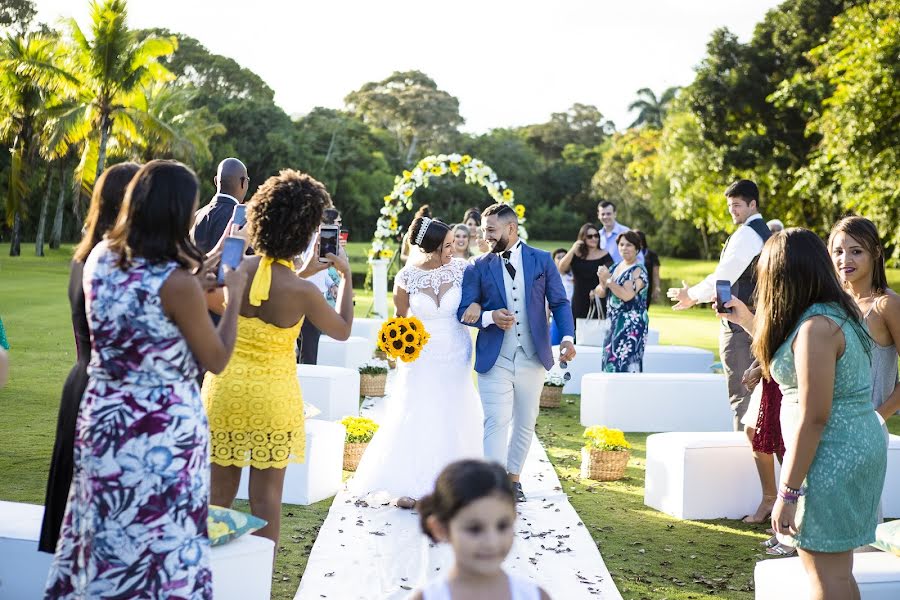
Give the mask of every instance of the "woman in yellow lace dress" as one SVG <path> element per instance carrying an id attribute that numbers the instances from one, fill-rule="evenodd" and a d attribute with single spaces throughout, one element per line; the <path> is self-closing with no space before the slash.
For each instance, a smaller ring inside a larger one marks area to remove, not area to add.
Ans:
<path id="1" fill-rule="evenodd" d="M 210 423 L 212 451 L 211 504 L 230 507 L 237 492 L 243 467 L 250 467 L 249 491 L 251 512 L 269 523 L 257 533 L 278 543 L 284 473 L 289 462 L 304 462 L 305 444 L 302 397 L 296 374 L 294 344 L 304 318 L 309 318 L 323 333 L 341 341 L 349 337 L 353 312 L 351 274 L 346 255 L 328 255 L 328 262 L 318 263 L 316 251 L 301 275 L 334 266 L 341 277 L 335 311 L 316 286 L 295 273 L 292 258 L 306 248 L 321 222 L 323 210 L 332 203 L 324 186 L 310 176 L 287 169 L 263 183 L 247 205 L 247 228 L 250 244 L 259 255 L 244 260 L 238 270 L 246 272 L 251 283 L 240 308 L 235 349 L 227 368 L 220 375 L 206 374 L 202 392 Z"/>

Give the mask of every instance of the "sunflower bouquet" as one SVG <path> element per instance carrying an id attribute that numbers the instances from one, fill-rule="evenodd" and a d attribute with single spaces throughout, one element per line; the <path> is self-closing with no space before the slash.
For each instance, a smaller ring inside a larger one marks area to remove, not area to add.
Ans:
<path id="1" fill-rule="evenodd" d="M 378 335 L 378 347 L 388 356 L 408 363 L 417 359 L 420 355 L 422 349 L 428 341 L 430 337 L 421 321 L 415 317 L 393 317 L 383 323 Z"/>

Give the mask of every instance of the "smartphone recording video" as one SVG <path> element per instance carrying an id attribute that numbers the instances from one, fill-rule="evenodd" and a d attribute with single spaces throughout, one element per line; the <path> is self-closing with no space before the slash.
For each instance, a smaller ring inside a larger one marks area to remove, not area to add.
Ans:
<path id="1" fill-rule="evenodd" d="M 319 229 L 319 262 L 328 262 L 327 255 L 330 254 L 338 255 L 339 226 L 334 225 L 322 225 Z"/>
<path id="2" fill-rule="evenodd" d="M 732 298 L 730 281 L 726 280 L 717 280 L 715 285 L 716 291 L 716 299 L 717 309 L 719 313 L 727 314 L 732 312 L 731 308 L 725 306 L 725 303 L 729 302 Z"/>
<path id="3" fill-rule="evenodd" d="M 246 224 L 246 205 L 242 204 L 237 204 L 234 209 L 232 219 L 232 224 L 242 227 Z"/>
<path id="4" fill-rule="evenodd" d="M 244 240 L 239 237 L 229 236 L 224 243 L 217 279 L 218 285 L 224 285 L 224 274 L 225 276 L 224 266 L 228 265 L 231 269 L 235 269 L 239 266 L 244 254 Z"/>

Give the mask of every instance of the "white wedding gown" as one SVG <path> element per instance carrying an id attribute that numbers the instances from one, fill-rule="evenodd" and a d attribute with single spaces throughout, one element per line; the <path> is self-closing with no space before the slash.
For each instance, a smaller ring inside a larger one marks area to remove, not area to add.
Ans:
<path id="1" fill-rule="evenodd" d="M 471 362 L 472 346 L 469 328 L 458 322 L 457 311 L 461 298 L 461 286 L 467 261 L 455 259 L 438 269 L 424 270 L 410 264 L 399 271 L 394 284 L 409 292 L 410 313 L 421 320 L 430 337 L 418 359 L 410 363 L 398 361 L 397 374 L 388 393 L 385 417 L 364 455 L 354 476 L 348 483 L 348 489 L 353 495 L 364 496 L 371 493 L 387 492 L 392 497 L 408 496 L 418 499 L 432 491 L 438 474 L 448 464 L 461 458 L 483 458 L 483 410 L 473 382 Z"/>

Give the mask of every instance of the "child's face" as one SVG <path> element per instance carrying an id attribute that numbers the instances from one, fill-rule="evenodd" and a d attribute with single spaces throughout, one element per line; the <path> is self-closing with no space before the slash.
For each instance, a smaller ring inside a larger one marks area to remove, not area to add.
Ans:
<path id="1" fill-rule="evenodd" d="M 513 545 L 516 512 L 514 505 L 510 499 L 497 494 L 492 494 L 471 503 L 459 511 L 450 522 L 447 532 L 459 569 L 484 575 L 496 574 Z"/>

